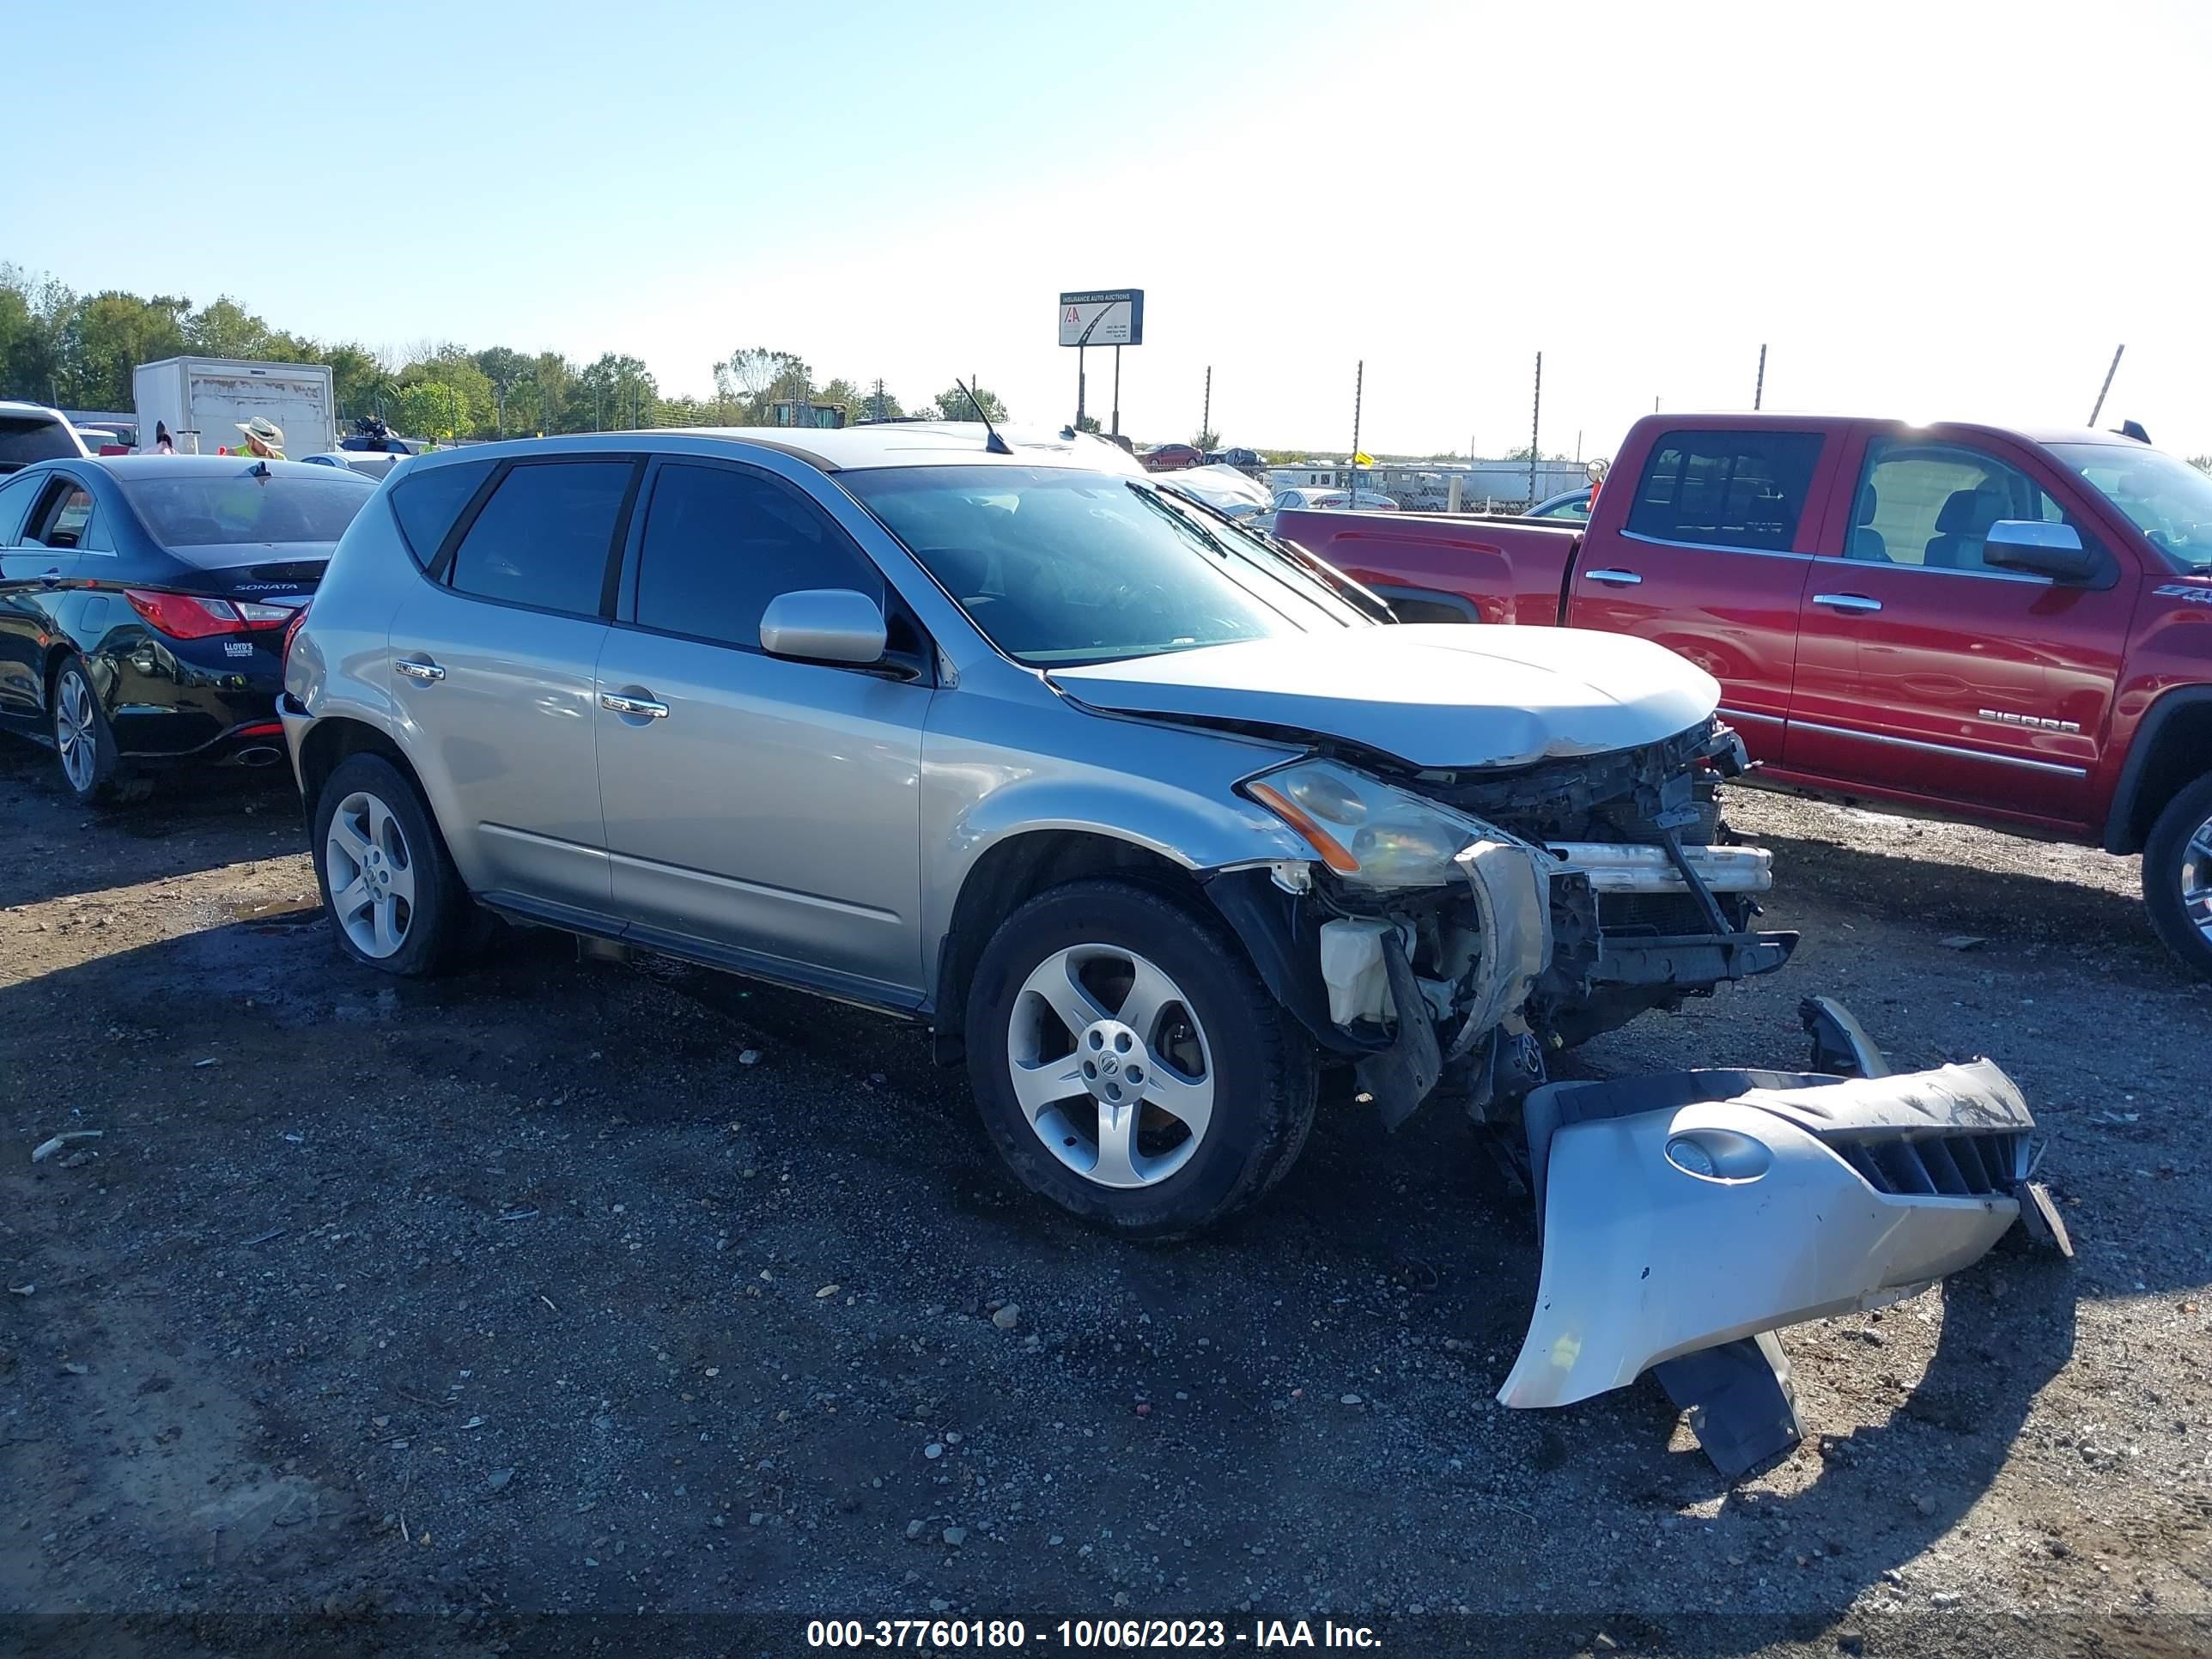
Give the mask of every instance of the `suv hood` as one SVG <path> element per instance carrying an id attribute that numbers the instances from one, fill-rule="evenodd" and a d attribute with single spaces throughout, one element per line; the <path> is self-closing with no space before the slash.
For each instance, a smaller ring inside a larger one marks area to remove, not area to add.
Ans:
<path id="1" fill-rule="evenodd" d="M 1443 623 L 1388 625 L 1199 647 L 1141 659 L 1048 671 L 1045 678 L 1071 698 L 1102 710 L 1261 725 L 1358 744 L 1421 768 L 1504 767 L 1631 748 L 1670 737 L 1714 714 L 1720 688 L 1710 675 L 1664 647 L 1639 638 L 1585 630 Z"/>

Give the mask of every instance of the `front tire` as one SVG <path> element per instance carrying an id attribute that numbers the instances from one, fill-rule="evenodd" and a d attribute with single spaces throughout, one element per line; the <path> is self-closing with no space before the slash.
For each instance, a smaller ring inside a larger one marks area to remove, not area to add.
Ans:
<path id="1" fill-rule="evenodd" d="M 398 768 L 378 754 L 357 754 L 342 763 L 327 778 L 317 799 L 313 848 L 319 888 L 339 950 L 356 962 L 402 977 L 422 977 L 439 972 L 465 946 L 476 927 L 476 908 L 416 786 Z"/>
<path id="2" fill-rule="evenodd" d="M 1312 1041 L 1267 991 L 1237 942 L 1219 926 L 1164 894 L 1123 882 L 1091 879 L 1050 890 L 1017 910 L 988 941 L 975 974 L 966 1012 L 966 1046 L 978 1109 L 993 1144 L 1022 1183 L 1073 1214 L 1127 1237 L 1170 1237 L 1218 1222 L 1274 1183 L 1302 1147 L 1315 1110 L 1317 1066 Z"/>
<path id="3" fill-rule="evenodd" d="M 2200 975 L 2212 978 L 2212 773 L 2182 789 L 2160 814 L 2146 842 L 2142 872 L 2146 907 L 2154 931 L 2177 957 Z"/>

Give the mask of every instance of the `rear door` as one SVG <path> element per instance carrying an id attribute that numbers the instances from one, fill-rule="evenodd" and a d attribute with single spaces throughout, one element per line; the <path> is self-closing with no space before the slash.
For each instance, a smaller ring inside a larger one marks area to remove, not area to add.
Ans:
<path id="1" fill-rule="evenodd" d="M 37 634 L 34 627 L 19 625 L 19 615 L 27 624 L 34 614 L 22 609 L 37 587 L 43 565 L 34 550 L 24 556 L 17 546 L 27 517 L 43 494 L 49 475 L 39 474 L 27 477 L 0 478 L 0 717 L 27 719 L 37 714 L 41 702 L 32 653 L 24 647 Z"/>
<path id="2" fill-rule="evenodd" d="M 390 666 L 396 716 L 471 889 L 559 920 L 604 919 L 610 895 L 597 769 L 592 673 L 607 631 L 621 538 L 642 464 L 636 457 L 568 454 L 503 463 L 444 536 L 427 575 L 403 603 L 392 624 Z M 440 468 L 401 482 L 395 489 L 453 485 Z M 403 529 L 410 508 L 394 495 Z"/>
<path id="3" fill-rule="evenodd" d="M 1855 492 L 1837 504 L 1836 555 L 1819 558 L 1804 598 L 1801 669 L 1784 766 L 1790 771 L 2002 816 L 2078 828 L 2089 818 L 2088 778 L 2095 772 L 2137 584 L 2134 571 L 2102 547 L 2103 574 L 2084 585 L 1990 568 L 1981 555 L 1988 529 L 2000 519 L 2067 522 L 2097 547 L 2096 520 L 2080 507 L 2071 484 L 2033 451 L 1984 432 L 1875 428 L 1854 458 Z"/>
<path id="4" fill-rule="evenodd" d="M 762 611 L 775 595 L 800 589 L 853 588 L 892 607 L 892 645 L 914 631 L 875 566 L 806 491 L 766 470 L 735 463 L 667 459 L 654 469 L 619 620 L 599 658 L 599 771 L 617 908 L 635 929 L 762 962 L 765 970 L 886 1004 L 913 1004 L 925 982 L 920 932 L 920 750 L 932 692 L 927 679 L 770 656 L 759 645 Z"/>
<path id="5" fill-rule="evenodd" d="M 1824 438 L 1820 429 L 1717 425 L 1666 430 L 1655 437 L 1637 479 L 1614 478 L 1605 491 L 1634 489 L 1619 530 L 1591 532 L 1575 563 L 1566 608 L 1569 625 L 1642 635 L 1664 645 L 1700 665 L 1722 683 L 1722 714 L 1740 730 L 1753 757 L 1778 759 L 1790 705 L 1800 599 L 1807 579 L 1819 514 L 1808 509 L 1822 472 Z"/>

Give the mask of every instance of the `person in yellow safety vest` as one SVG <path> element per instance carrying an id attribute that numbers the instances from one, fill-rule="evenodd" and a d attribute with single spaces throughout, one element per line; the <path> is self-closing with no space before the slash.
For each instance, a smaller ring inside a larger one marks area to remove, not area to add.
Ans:
<path id="1" fill-rule="evenodd" d="M 284 435 L 281 428 L 265 417 L 255 416 L 248 422 L 237 424 L 237 428 L 244 436 L 245 441 L 239 453 L 250 454 L 264 459 L 284 459 Z"/>

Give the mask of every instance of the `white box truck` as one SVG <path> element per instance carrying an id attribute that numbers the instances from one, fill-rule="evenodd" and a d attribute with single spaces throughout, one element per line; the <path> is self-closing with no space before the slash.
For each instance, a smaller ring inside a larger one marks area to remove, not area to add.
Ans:
<path id="1" fill-rule="evenodd" d="M 284 431 L 286 455 L 294 459 L 336 449 L 335 410 L 331 370 L 327 366 L 179 356 L 139 366 L 134 370 L 133 388 L 141 453 L 154 450 L 159 423 L 167 427 L 179 453 L 211 453 L 244 447 L 239 426 L 258 416 L 268 418 Z"/>

